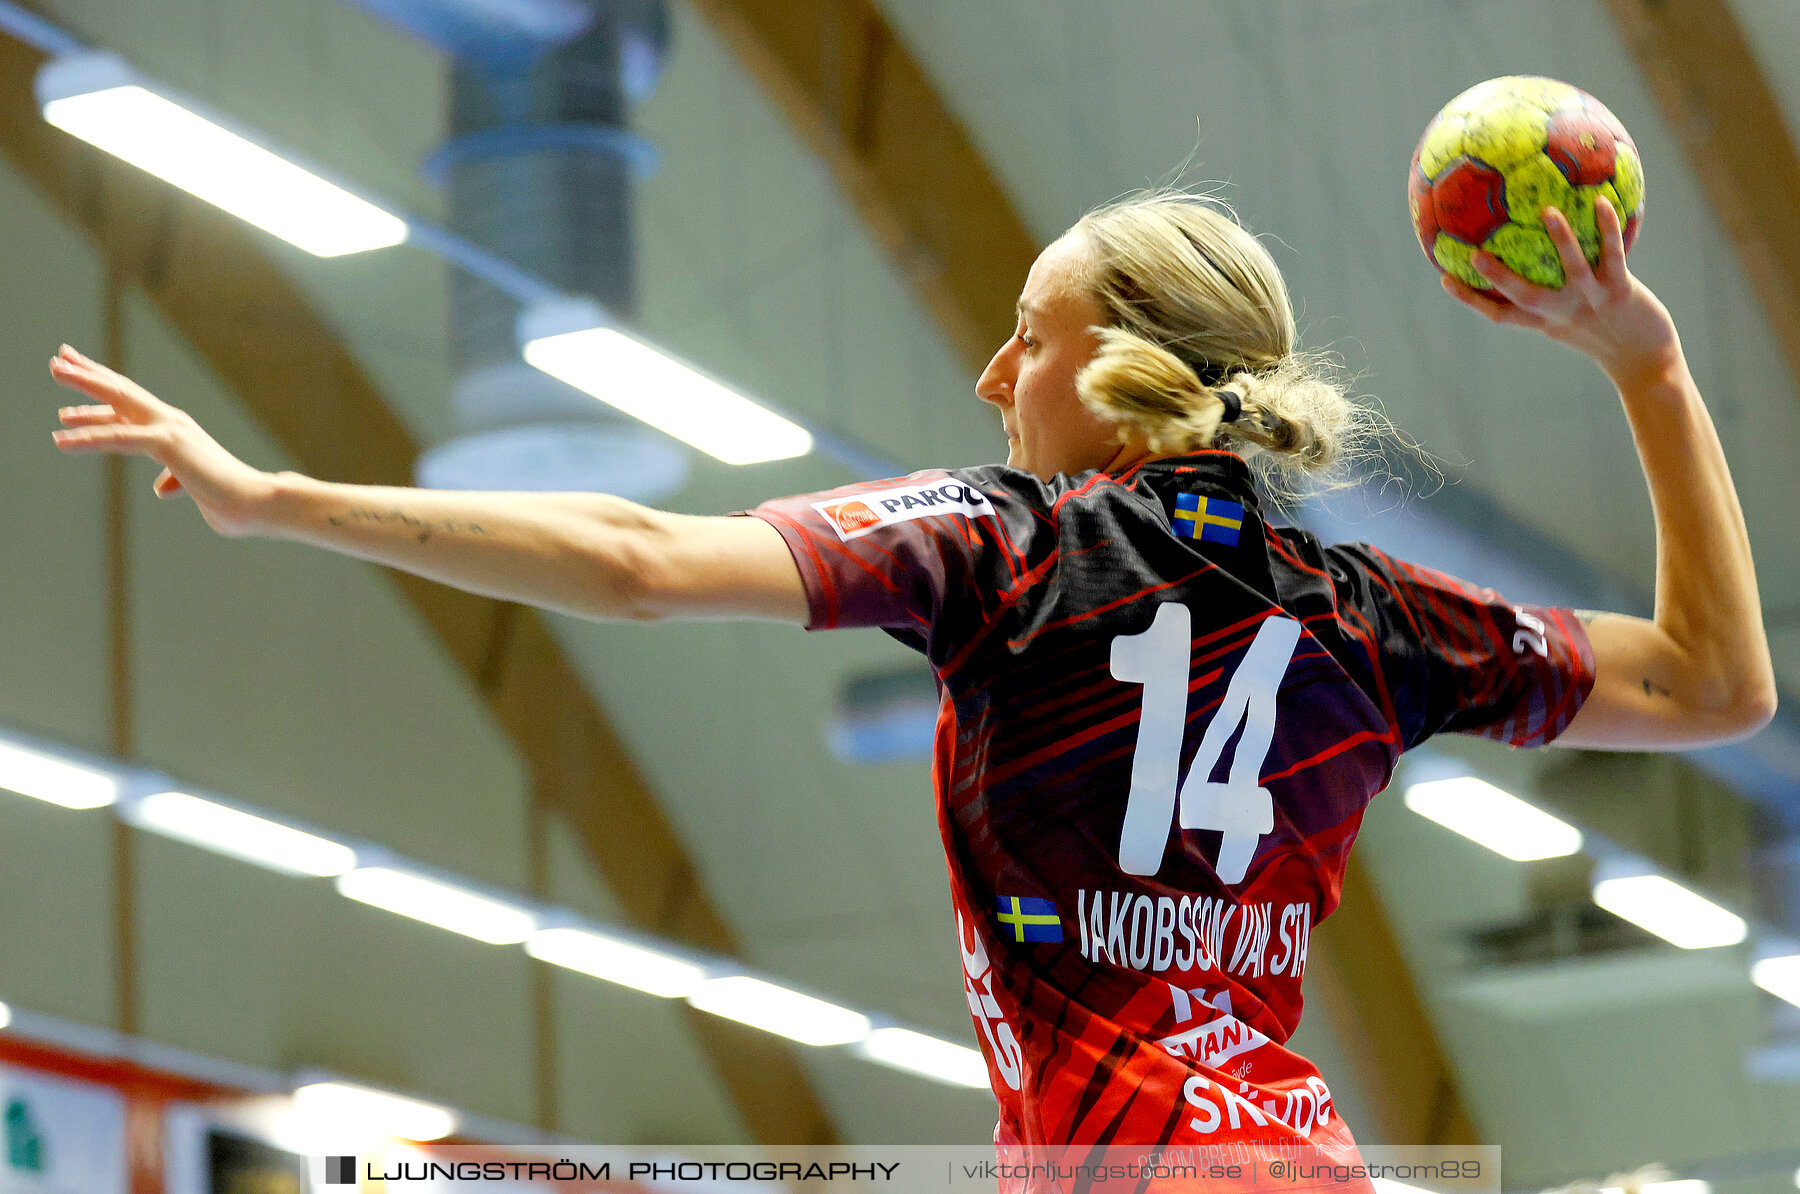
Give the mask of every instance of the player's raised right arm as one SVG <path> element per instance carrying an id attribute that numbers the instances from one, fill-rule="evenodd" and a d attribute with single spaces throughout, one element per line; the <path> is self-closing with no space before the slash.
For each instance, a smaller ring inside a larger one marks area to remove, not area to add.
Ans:
<path id="1" fill-rule="evenodd" d="M 1744 518 L 1716 431 L 1677 342 L 1674 351 L 1635 370 L 1612 373 L 1627 414 L 1651 495 L 1657 534 L 1656 593 L 1652 620 L 1613 613 L 1582 614 L 1596 657 L 1596 688 L 1561 737 L 1565 744 L 1610 749 L 1661 749 L 1708 745 L 1743 738 L 1766 725 L 1775 712 L 1777 693 Z"/>
<path id="2" fill-rule="evenodd" d="M 1666 308 L 1626 268 L 1619 219 L 1609 203 L 1596 205 L 1602 246 L 1600 265 L 1590 270 L 1565 218 L 1547 211 L 1546 228 L 1558 246 L 1569 282 L 1561 290 L 1535 287 L 1481 254 L 1475 264 L 1510 302 L 1503 305 L 1451 279 L 1445 289 L 1490 319 L 1540 331 L 1591 356 L 1613 381 L 1625 409 L 1651 495 L 1657 534 L 1656 593 L 1652 620 L 1608 613 L 1584 616 L 1596 661 L 1595 687 L 1558 742 L 1605 749 L 1673 749 L 1735 740 L 1756 732 L 1774 716 L 1776 686 L 1744 519 L 1715 428 L 1682 353 L 1679 337 Z"/>

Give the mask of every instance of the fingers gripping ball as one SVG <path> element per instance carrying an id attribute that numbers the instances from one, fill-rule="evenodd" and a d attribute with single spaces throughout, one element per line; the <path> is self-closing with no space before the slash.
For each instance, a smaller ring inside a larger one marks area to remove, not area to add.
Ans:
<path id="1" fill-rule="evenodd" d="M 1413 157 L 1409 175 L 1409 208 L 1420 243 L 1433 265 L 1472 286 L 1505 300 L 1472 265 L 1471 253 L 1485 249 L 1517 274 L 1540 287 L 1561 287 L 1566 277 L 1555 244 L 1545 230 L 1541 212 L 1548 205 L 1565 213 L 1590 264 L 1598 263 L 1601 247 L 1595 214 L 1597 202 L 1610 202 L 1620 216 L 1625 249 L 1630 250 L 1643 221 L 1645 189 L 1641 160 L 1627 130 L 1598 100 L 1568 83 L 1534 76 L 1507 76 L 1480 83 L 1450 101 L 1428 125 Z"/>

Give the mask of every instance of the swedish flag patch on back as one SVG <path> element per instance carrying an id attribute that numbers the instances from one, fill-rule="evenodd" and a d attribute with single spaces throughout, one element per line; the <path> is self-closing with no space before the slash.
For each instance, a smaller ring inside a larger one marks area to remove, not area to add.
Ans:
<path id="1" fill-rule="evenodd" d="M 1171 527 L 1176 536 L 1233 546 L 1237 544 L 1244 519 L 1244 506 L 1240 503 L 1220 498 L 1190 493 L 1177 494 Z"/>

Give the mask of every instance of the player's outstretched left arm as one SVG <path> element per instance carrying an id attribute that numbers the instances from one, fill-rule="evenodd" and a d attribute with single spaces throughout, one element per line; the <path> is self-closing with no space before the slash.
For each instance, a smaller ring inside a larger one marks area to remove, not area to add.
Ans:
<path id="1" fill-rule="evenodd" d="M 240 461 L 209 436 L 193 418 L 125 377 L 64 346 L 50 364 L 54 379 L 89 399 L 85 405 L 62 408 L 55 443 L 65 452 L 143 455 L 165 466 L 154 487 L 159 497 L 189 494 L 210 526 L 226 537 L 260 536 L 298 541 L 417 574 L 471 592 L 593 619 L 750 618 L 807 623 L 808 605 L 798 570 L 778 531 L 759 518 L 695 518 L 660 512 L 609 495 L 582 493 L 487 493 L 335 484 L 288 472 L 269 474 Z"/>
<path id="2" fill-rule="evenodd" d="M 1676 328 L 1665 306 L 1626 267 L 1620 223 L 1611 204 L 1596 204 L 1602 243 L 1599 265 L 1590 268 L 1565 217 L 1546 208 L 1545 226 L 1558 247 L 1568 280 L 1561 290 L 1535 287 L 1486 254 L 1476 253 L 1475 266 L 1509 302 L 1501 302 L 1446 276 L 1445 289 L 1490 320 L 1537 330 L 1592 357 L 1612 380 L 1624 405 L 1651 495 L 1657 534 L 1655 607 L 1652 620 L 1613 613 L 1584 614 L 1598 672 L 1592 693 L 1558 741 L 1565 744 L 1608 749 L 1673 749 L 1741 739 L 1767 724 L 1776 711 L 1776 686 L 1744 519 L 1715 428 L 1685 360 Z"/>

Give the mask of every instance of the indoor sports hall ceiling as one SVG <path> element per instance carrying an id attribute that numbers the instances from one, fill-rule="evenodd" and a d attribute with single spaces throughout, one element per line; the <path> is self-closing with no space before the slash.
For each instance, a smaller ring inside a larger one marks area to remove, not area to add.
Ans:
<path id="1" fill-rule="evenodd" d="M 1443 101 L 1483 77 L 1532 72 L 1567 78 L 1602 98 L 1632 131 L 1646 163 L 1650 212 L 1631 264 L 1673 311 L 1743 495 L 1783 685 L 1800 692 L 1800 538 L 1792 534 L 1800 401 L 1729 247 L 1598 0 L 881 0 L 881 7 L 985 156 L 1034 235 L 1047 243 L 1091 205 L 1189 166 L 1268 239 L 1294 294 L 1308 343 L 1333 346 L 1395 421 L 1510 517 L 1629 589 L 1649 593 L 1655 557 L 1649 504 L 1619 404 L 1596 369 L 1562 348 L 1488 325 L 1443 296 L 1407 224 L 1403 171 L 1420 129 Z M 142 468 L 133 512 L 139 751 L 158 766 L 270 809 L 380 841 L 484 881 L 522 888 L 524 774 L 512 749 L 380 573 L 295 547 L 219 541 L 182 505 L 149 501 Z M 814 635 L 766 625 L 603 626 L 559 619 L 556 634 L 629 748 L 754 965 L 827 994 L 972 1043 L 925 764 L 854 767 L 832 758 L 822 732 L 843 679 L 912 658 L 879 634 Z M 987 463 L 1005 451 L 995 416 L 972 395 L 972 378 L 814 157 L 707 23 L 674 0 L 674 54 L 635 125 L 661 149 L 662 169 L 638 191 L 642 325 L 675 352 L 912 467 Z M 1698 974 L 1659 954 L 1630 980 L 1601 972 L 1583 1001 L 1545 985 L 1469 993 L 1459 934 L 1516 915 L 1528 901 L 1521 870 L 1411 815 L 1390 792 L 1371 811 L 1362 847 L 1484 1138 L 1505 1142 L 1510 1190 L 1638 1166 L 1774 1153 L 1800 1142 L 1800 1088 L 1752 1085 L 1740 1066 L 1767 1020 L 1739 965 Z M 404 1021 L 402 997 L 443 1028 L 369 1078 L 454 1099 L 502 1119 L 529 1119 L 528 1082 L 434 1056 L 448 1042 L 495 1034 L 524 1051 L 516 1024 L 481 1010 L 523 1006 L 522 964 L 377 937 L 317 899 L 257 886 L 206 855 L 153 847 L 143 953 L 167 990 L 145 1030 L 173 1043 L 280 1069 L 302 1058 L 347 1069 Z M 445 138 L 448 73 L 437 52 L 335 0 L 45 0 L 37 7 L 73 31 L 420 214 L 442 208 L 416 164 Z M 0 219 L 16 284 L 4 298 L 6 530 L 30 568 L 1 578 L 0 723 L 99 748 L 106 743 L 99 465 L 55 458 L 47 437 L 56 397 L 36 373 L 58 341 L 98 344 L 100 264 L 24 181 L 0 168 Z M 585 1139 L 706 1142 L 744 1132 L 674 1013 L 645 997 L 566 985 L 564 1127 Z M 327 262 L 277 251 L 422 444 L 450 433 L 447 268 L 411 249 Z M 992 1100 L 812 1050 L 809 1071 L 845 1138 L 861 1141 L 983 1141 L 992 1129 Z M 129 307 L 130 367 L 259 467 L 290 467 L 270 438 L 145 303 Z M 263 906 L 304 957 L 323 955 L 343 935 L 453 969 L 462 984 L 424 994 L 367 975 L 325 982 L 298 961 L 249 967 L 259 930 L 220 910 Z M 54 886 L 82 940 L 106 936 L 104 911 L 42 858 L 84 858 L 91 841 L 45 817 L 0 822 L 0 900 Z M 0 922 L 0 997 L 104 1023 L 104 953 L 79 942 L 29 975 L 5 957 L 52 958 L 54 941 L 10 938 Z M 823 457 L 733 469 L 699 457 L 671 508 L 713 514 L 856 479 Z M 1800 129 L 1800 18 L 1785 0 L 1736 0 L 1771 84 Z M 602 919 L 617 913 L 571 841 L 558 840 L 558 898 Z M 1317 1016 L 1301 1031 L 1355 1128 L 1361 1099 L 1334 1031 Z M 1523 794 L 1555 777 L 1557 756 L 1468 755 Z M 281 1014 L 234 1021 L 233 983 Z"/>

